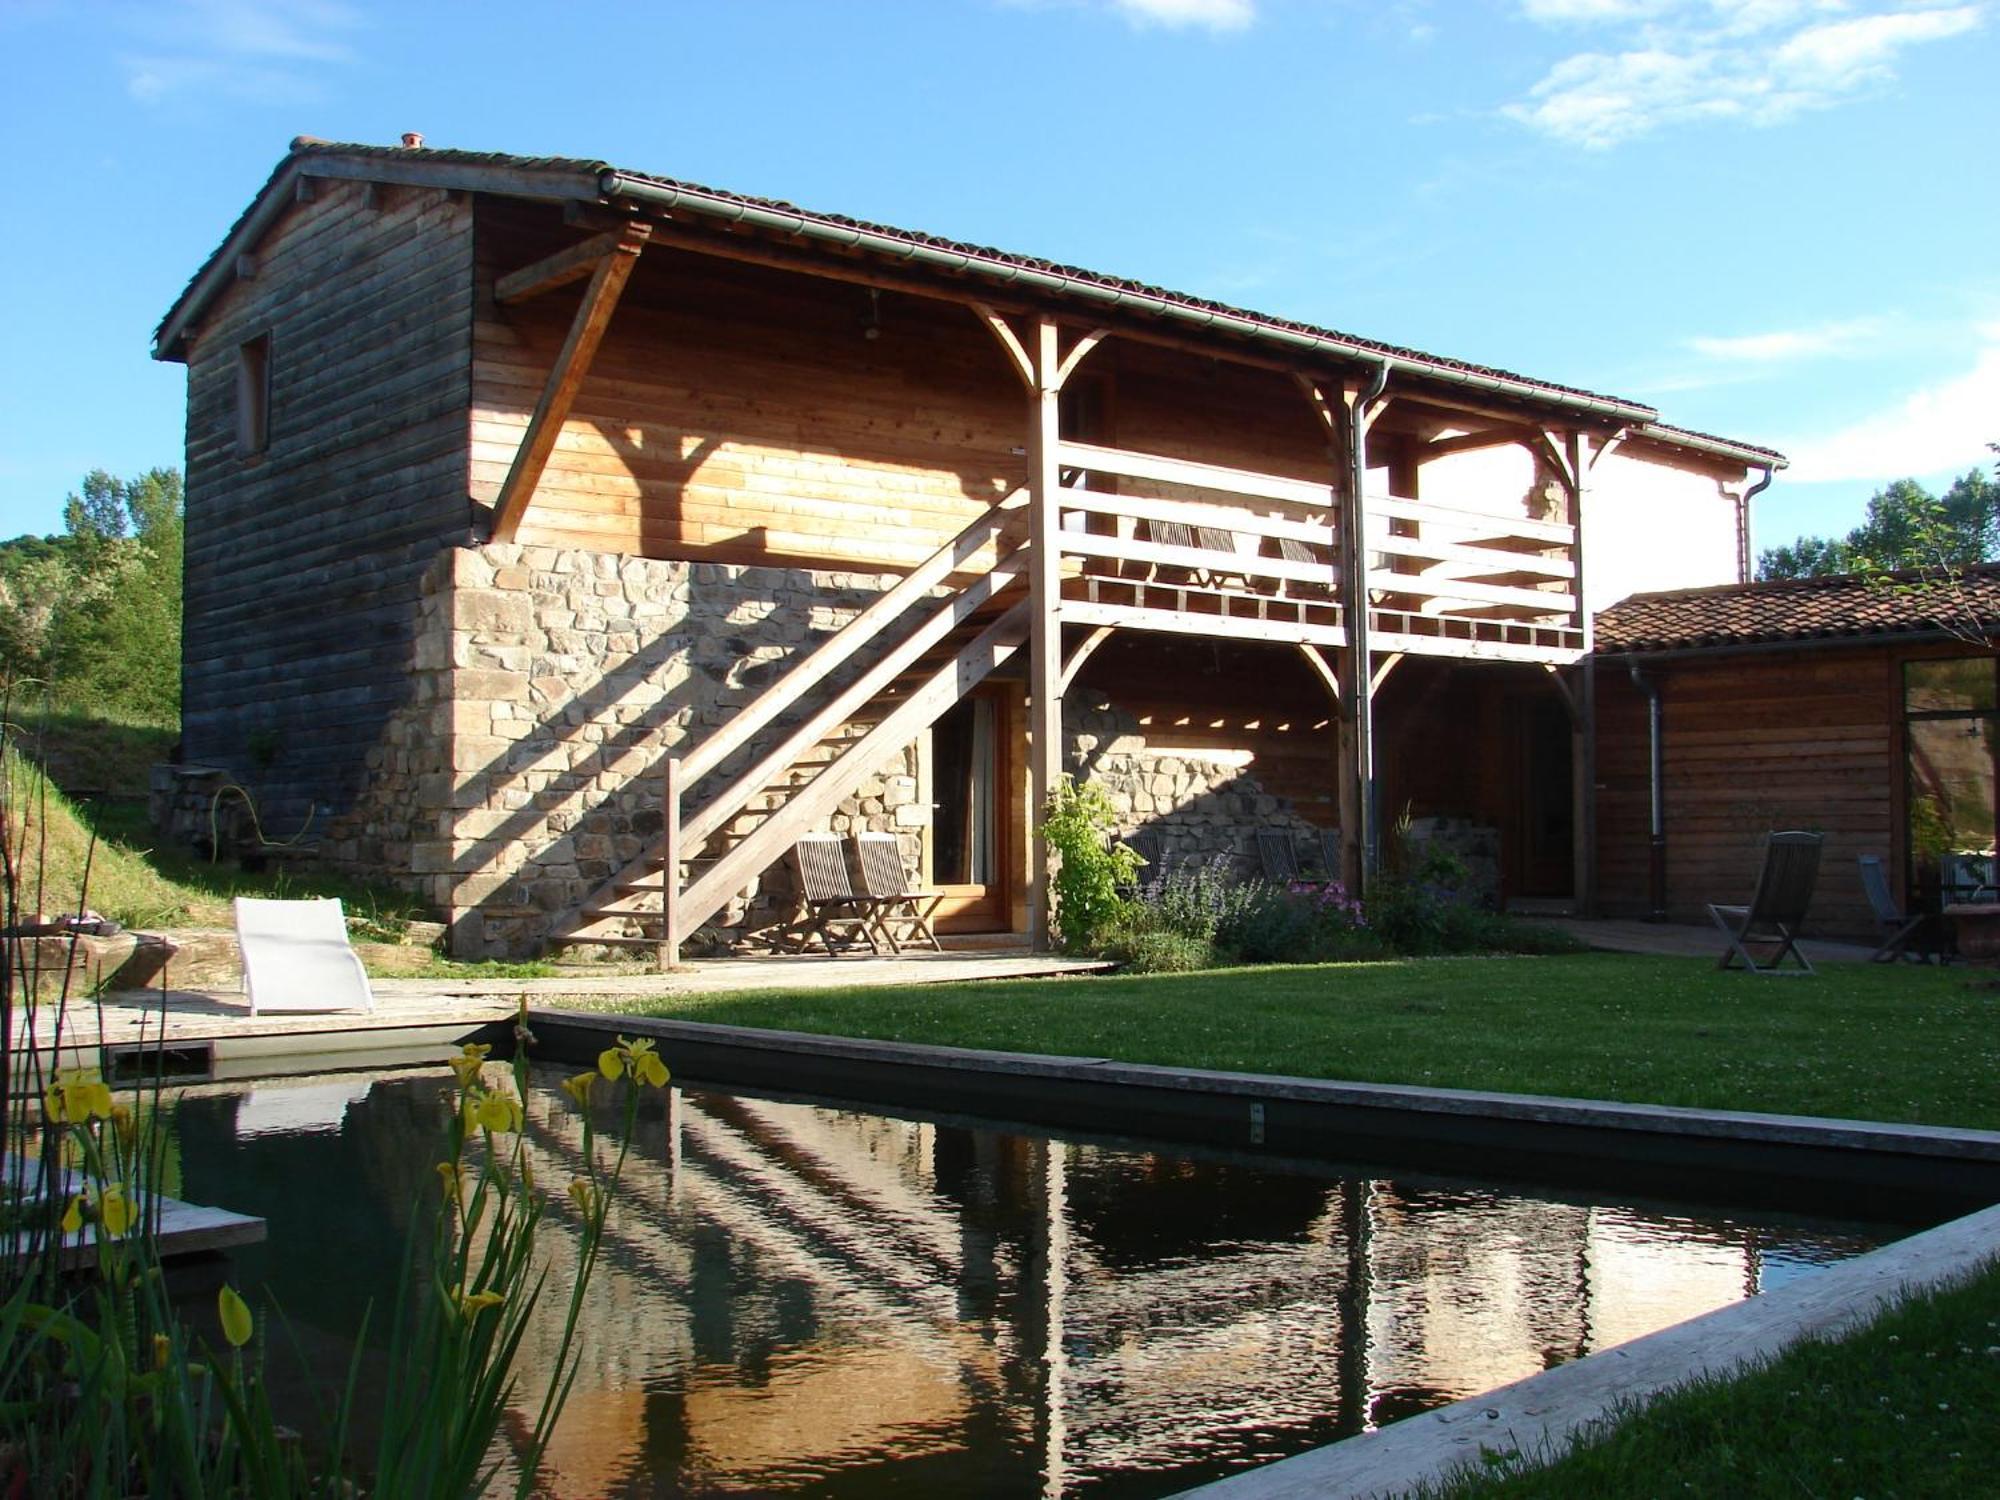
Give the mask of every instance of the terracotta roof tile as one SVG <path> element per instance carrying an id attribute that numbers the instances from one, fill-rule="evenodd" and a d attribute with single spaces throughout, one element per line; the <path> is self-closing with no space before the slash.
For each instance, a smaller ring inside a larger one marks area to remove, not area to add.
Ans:
<path id="1" fill-rule="evenodd" d="M 1596 616 L 1596 644 L 1600 653 L 1648 652 L 1727 647 L 1758 643 L 1853 638 L 1920 633 L 1964 634 L 1979 621 L 1989 630 L 2000 631 L 2000 563 L 1967 569 L 1947 583 L 1915 572 L 1886 574 L 1874 579 L 1853 575 L 1729 585 L 1633 595 Z"/>

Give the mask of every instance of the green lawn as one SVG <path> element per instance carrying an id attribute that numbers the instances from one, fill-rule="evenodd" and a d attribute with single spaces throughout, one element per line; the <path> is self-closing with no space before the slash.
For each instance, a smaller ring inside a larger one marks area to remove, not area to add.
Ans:
<path id="1" fill-rule="evenodd" d="M 1769 1366 L 1736 1381 L 1702 1381 L 1654 1402 L 1645 1412 L 1547 1468 L 1486 1475 L 1420 1493 L 1435 1500 L 1595 1500 L 1599 1497 L 1680 1495 L 1748 1500 L 1799 1500 L 1803 1497 L 1988 1496 L 2000 1485 L 2000 1272 L 1989 1272 L 1963 1288 L 1910 1302 L 1846 1341 L 1800 1345 Z"/>
<path id="2" fill-rule="evenodd" d="M 1825 963 L 1818 978 L 1778 979 L 1720 972 L 1705 960 L 1590 954 L 1553 958 L 1471 958 L 1216 971 L 1189 975 L 1107 977 L 673 997 L 617 1007 L 650 1015 L 848 1036 L 1330 1078 L 2000 1129 L 2000 997 L 1965 970 Z"/>

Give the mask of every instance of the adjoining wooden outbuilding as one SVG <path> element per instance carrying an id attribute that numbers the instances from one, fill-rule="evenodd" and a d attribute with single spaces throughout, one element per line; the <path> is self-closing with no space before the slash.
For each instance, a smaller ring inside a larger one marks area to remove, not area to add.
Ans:
<path id="1" fill-rule="evenodd" d="M 1994 884 L 1996 751 L 2000 745 L 2000 565 L 1955 573 L 1816 578 L 1640 594 L 1616 604 L 1597 618 L 1599 900 L 1609 912 L 1699 921 L 1706 903 L 1747 900 L 1767 831 L 1789 828 L 1821 831 L 1827 836 L 1809 930 L 1817 935 L 1870 936 L 1879 930 L 1859 877 L 1860 856 L 1880 857 L 1902 905 L 1934 908 Z"/>
<path id="2" fill-rule="evenodd" d="M 247 784 L 274 834 L 311 822 L 332 865 L 423 881 L 464 954 L 526 952 L 553 940 L 680 944 L 782 916 L 781 855 L 808 828 L 896 830 L 913 868 L 948 891 L 947 928 L 1038 933 L 1045 899 L 1033 812 L 1066 770 L 1103 781 L 1130 831 L 1149 827 L 1172 857 L 1248 850 L 1258 829 L 1333 832 L 1347 878 L 1365 880 L 1399 811 L 1489 843 L 1505 891 L 1591 896 L 1595 613 L 1633 591 L 1746 577 L 1749 499 L 1784 461 L 1770 450 L 1663 425 L 1651 407 L 1055 264 L 582 161 L 428 149 L 413 137 L 393 148 L 298 141 L 162 322 L 154 352 L 189 366 L 184 754 Z"/>

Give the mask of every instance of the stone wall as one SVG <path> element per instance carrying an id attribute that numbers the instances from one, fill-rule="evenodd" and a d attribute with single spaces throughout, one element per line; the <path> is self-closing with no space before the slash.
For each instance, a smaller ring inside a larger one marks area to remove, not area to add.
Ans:
<path id="1" fill-rule="evenodd" d="M 327 860 L 359 872 L 413 875 L 451 923 L 451 950 L 459 957 L 518 956 L 538 950 L 553 919 L 575 907 L 658 836 L 662 823 L 658 776 L 666 753 L 692 746 L 750 702 L 794 659 L 849 621 L 888 582 L 883 577 L 667 561 L 543 547 L 495 544 L 445 553 L 426 579 L 413 652 L 411 695 L 370 756 L 368 791 L 328 832 Z M 914 752 L 903 752 L 863 784 L 828 821 L 836 832 L 864 827 L 900 830 L 912 843 L 929 811 L 919 806 Z M 789 876 L 773 872 L 750 899 L 722 914 L 717 943 L 791 915 Z M 762 747 L 754 745 L 710 779 L 719 788 Z M 764 736 L 764 747 L 789 726 L 782 722 Z M 864 652 L 841 675 L 866 668 Z"/>
<path id="2" fill-rule="evenodd" d="M 1149 833 L 1156 842 L 1163 870 L 1190 860 L 1227 860 L 1234 875 L 1247 879 L 1263 874 L 1254 838 L 1260 829 L 1290 830 L 1304 858 L 1317 848 L 1319 829 L 1259 782 L 1250 752 L 1220 748 L 1162 748 L 1149 745 L 1136 718 L 1116 705 L 1090 706 L 1073 699 L 1066 701 L 1065 728 L 1070 741 L 1070 770 L 1102 786 L 1116 811 L 1120 834 Z M 1148 870 L 1140 878 L 1155 878 L 1161 871 Z"/>

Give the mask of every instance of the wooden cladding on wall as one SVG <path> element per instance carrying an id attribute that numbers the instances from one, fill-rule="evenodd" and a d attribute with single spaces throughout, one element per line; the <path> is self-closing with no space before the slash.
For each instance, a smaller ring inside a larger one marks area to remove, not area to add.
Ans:
<path id="1" fill-rule="evenodd" d="M 410 640 L 420 577 L 439 546 L 465 535 L 464 445 L 471 315 L 470 215 L 466 206 L 429 191 L 399 194 L 385 207 L 369 207 L 361 184 L 330 184 L 292 209 L 259 247 L 258 275 L 225 293 L 193 340 L 189 357 L 184 752 L 190 760 L 225 765 L 251 784 L 274 835 L 292 832 L 310 803 L 339 805 L 360 781 L 388 714 L 407 696 Z M 239 433 L 240 349 L 263 340 L 266 441 L 261 451 L 244 452 Z"/>
<path id="2" fill-rule="evenodd" d="M 559 437 L 519 533 L 520 541 L 751 562 L 818 562 L 874 568 L 912 565 L 1025 480 L 1020 389 L 969 315 L 927 301 L 883 296 L 876 339 L 865 337 L 876 305 L 863 289 L 726 264 L 661 246 L 643 256 Z M 564 289 L 506 309 L 483 300 L 477 320 L 470 460 L 473 497 L 491 503 L 507 470 L 574 307 L 576 293 Z M 545 242 L 522 233 L 507 209 L 482 205 L 481 277 L 527 262 Z"/>
<path id="3" fill-rule="evenodd" d="M 1019 383 L 988 332 L 961 306 L 725 262 L 656 243 L 642 258 L 560 436 L 519 534 L 520 541 L 741 561 L 898 568 L 912 565 L 999 498 L 1025 484 L 1027 415 Z M 1083 366 L 1105 389 L 1106 422 L 1166 455 L 1248 466 L 1324 483 L 1331 475 L 1309 410 L 1290 384 L 1269 373 L 1135 346 L 1105 347 Z M 471 454 L 472 496 L 492 504 L 511 463 L 579 295 L 566 288 L 505 308 L 490 299 L 492 281 L 561 247 L 546 222 L 517 207 L 483 202 L 478 209 L 481 297 L 476 319 Z"/>
<path id="4" fill-rule="evenodd" d="M 1747 902 L 1759 871 L 1763 836 L 1781 829 L 1821 830 L 1826 841 L 1808 933 L 1871 935 L 1874 921 L 1858 878 L 1857 856 L 1877 853 L 1895 870 L 1902 846 L 1894 825 L 1900 778 L 1894 660 L 1888 648 L 1826 649 L 1681 660 L 1652 670 L 1663 694 L 1668 909 L 1676 920 L 1702 920 L 1706 902 Z M 1649 833 L 1648 748 L 1645 703 L 1621 670 L 1600 672 L 1599 841 L 1601 888 L 1608 911 L 1636 915 L 1646 904 Z"/>

